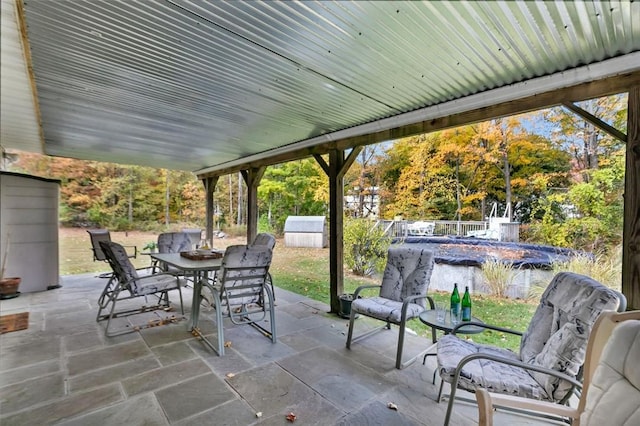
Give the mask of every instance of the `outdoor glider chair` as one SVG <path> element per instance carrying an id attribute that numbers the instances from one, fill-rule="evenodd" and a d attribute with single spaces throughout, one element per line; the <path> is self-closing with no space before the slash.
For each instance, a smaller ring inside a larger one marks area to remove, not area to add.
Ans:
<path id="1" fill-rule="evenodd" d="M 272 234 L 266 233 L 261 233 L 256 236 L 251 244 L 253 246 L 260 246 L 267 247 L 273 251 L 276 244 L 276 238 Z M 267 284 L 270 285 L 273 296 L 273 300 L 275 301 L 275 292 L 272 277 L 270 271 L 267 275 Z"/>
<path id="2" fill-rule="evenodd" d="M 92 247 L 93 259 L 95 261 L 100 261 L 107 262 L 107 258 L 100 245 L 101 241 L 111 242 L 111 238 L 110 233 L 107 229 L 95 229 L 91 230 L 87 230 L 90 236 L 91 243 Z M 137 246 L 123 246 L 126 247 L 133 248 L 133 254 L 127 254 L 128 257 L 132 258 L 136 258 L 137 254 Z M 110 278 L 112 274 L 109 273 L 99 275 L 102 278 Z"/>
<path id="3" fill-rule="evenodd" d="M 478 389 L 476 393 L 479 411 L 479 425 L 484 426 L 493 426 L 494 407 L 507 407 L 529 410 L 562 417 L 570 420 L 572 425 L 590 426 L 611 425 L 640 425 L 640 368 L 637 363 L 640 358 L 640 310 L 621 313 L 606 311 L 599 316 L 594 325 L 588 343 L 584 368 L 584 379 L 577 408 L 544 401 L 527 399 L 516 396 L 490 393 L 485 389 Z"/>
<path id="4" fill-rule="evenodd" d="M 406 322 L 413 318 L 417 318 L 421 312 L 425 310 L 427 298 L 433 310 L 433 301 L 427 296 L 427 292 L 434 264 L 434 256 L 432 251 L 410 246 L 399 246 L 388 249 L 387 261 L 383 276 L 381 286 L 371 285 L 361 286 L 356 289 L 351 306 L 349 328 L 346 346 L 349 349 L 353 343 L 385 328 L 390 329 L 392 324 L 399 325 L 399 331 L 396 361 L 396 368 L 401 369 L 414 361 L 415 357 L 403 363 L 402 359 Z M 370 330 L 359 336 L 353 338 L 354 322 L 357 313 L 386 322 L 383 326 Z M 379 295 L 375 297 L 363 298 L 359 297 L 362 290 L 368 288 L 379 288 Z"/>
<path id="5" fill-rule="evenodd" d="M 270 286 L 265 284 L 272 258 L 272 251 L 269 247 L 263 246 L 233 245 L 226 249 L 215 283 L 205 282 L 202 297 L 208 300 L 215 310 L 218 342 L 216 351 L 220 356 L 224 355 L 224 333 L 223 316 L 229 318 L 234 325 L 251 325 L 259 329 L 263 335 L 276 342 L 276 328 L 273 296 Z M 263 320 L 268 322 L 269 330 L 262 325 Z"/>
<path id="6" fill-rule="evenodd" d="M 626 303 L 623 296 L 586 276 L 563 271 L 555 276 L 544 292 L 527 331 L 523 333 L 486 324 L 472 323 L 477 326 L 522 336 L 519 354 L 509 350 L 475 343 L 455 336 L 456 329 L 449 335 L 442 336 L 437 345 L 437 356 L 438 368 L 442 381 L 438 397 L 440 402 L 444 381 L 452 384 L 445 421 L 446 426 L 450 420 L 457 387 L 472 392 L 482 388 L 495 392 L 563 404 L 571 397 L 574 387 L 578 384 L 585 358 L 587 344 L 592 328 L 600 313 L 606 310 L 615 310 Z"/>
<path id="7" fill-rule="evenodd" d="M 147 275 L 140 275 L 141 270 L 137 270 L 132 264 L 123 246 L 114 242 L 102 241 L 100 245 L 113 271 L 113 275 L 105 287 L 98 301 L 98 309 L 97 322 L 106 320 L 105 335 L 108 337 L 128 333 L 144 327 L 149 324 L 133 326 L 114 332 L 110 331 L 111 322 L 115 318 L 128 316 L 161 309 L 165 311 L 171 309 L 168 291 L 179 290 L 181 314 L 184 315 L 183 303 L 179 277 L 169 273 L 159 273 Z M 149 297 L 158 297 L 157 303 L 149 305 L 145 303 L 142 307 L 134 307 L 126 301 L 144 296 L 146 302 Z M 116 311 L 116 304 L 124 304 L 125 308 Z M 152 267 L 143 269 L 152 270 Z"/>

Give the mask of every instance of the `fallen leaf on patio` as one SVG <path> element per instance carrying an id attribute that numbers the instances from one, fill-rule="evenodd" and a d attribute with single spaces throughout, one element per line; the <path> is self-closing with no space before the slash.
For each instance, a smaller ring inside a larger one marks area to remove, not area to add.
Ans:
<path id="1" fill-rule="evenodd" d="M 224 347 L 227 348 L 231 347 L 232 345 L 231 341 L 227 341 L 224 343 Z"/>
<path id="2" fill-rule="evenodd" d="M 388 408 L 393 410 L 398 411 L 398 407 L 395 403 L 391 402 L 390 401 L 387 405 Z"/>
<path id="3" fill-rule="evenodd" d="M 286 420 L 290 422 L 294 422 L 297 418 L 297 416 L 292 412 L 291 412 L 286 415 Z"/>
<path id="4" fill-rule="evenodd" d="M 257 418 L 261 418 L 262 416 L 262 412 L 256 412 L 255 414 Z"/>
<path id="5" fill-rule="evenodd" d="M 226 376 L 228 378 L 232 378 L 236 375 L 233 373 L 227 373 Z"/>

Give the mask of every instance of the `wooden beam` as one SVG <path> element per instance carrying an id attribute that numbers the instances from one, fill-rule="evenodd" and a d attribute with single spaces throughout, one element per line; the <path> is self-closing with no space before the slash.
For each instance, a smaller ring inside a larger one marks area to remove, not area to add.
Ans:
<path id="1" fill-rule="evenodd" d="M 344 251 L 343 240 L 343 205 L 344 193 L 343 180 L 341 172 L 344 164 L 344 151 L 340 150 L 334 150 L 329 152 L 329 187 L 330 201 L 329 205 L 330 215 L 329 221 L 330 269 L 330 312 L 337 314 L 340 312 L 340 304 L 339 297 L 344 291 L 344 264 L 343 255 Z"/>
<path id="2" fill-rule="evenodd" d="M 257 234 L 258 216 L 258 187 L 266 169 L 266 165 L 261 167 L 253 168 L 246 170 L 242 170 L 241 173 L 246 184 L 248 193 L 247 198 L 247 244 L 251 243 L 255 238 Z"/>
<path id="3" fill-rule="evenodd" d="M 209 177 L 202 180 L 205 190 L 206 213 L 206 217 L 205 221 L 206 223 L 205 238 L 209 241 L 213 242 L 213 226 L 214 204 L 214 193 L 216 185 L 217 185 L 218 177 Z"/>
<path id="4" fill-rule="evenodd" d="M 338 314 L 340 311 L 340 303 L 339 296 L 343 294 L 344 290 L 344 250 L 343 233 L 344 211 L 344 176 L 361 151 L 363 147 L 355 147 L 345 159 L 345 152 L 341 150 L 329 151 L 329 164 L 319 155 L 314 155 L 316 160 L 327 174 L 329 178 L 330 208 L 329 228 L 330 262 L 330 312 Z"/>
<path id="5" fill-rule="evenodd" d="M 627 141 L 627 135 L 602 120 L 589 112 L 570 102 L 563 102 L 563 106 L 576 114 L 585 120 L 601 130 L 622 141 L 626 143 Z"/>
<path id="6" fill-rule="evenodd" d="M 628 136 L 626 154 L 626 163 L 624 209 L 623 242 L 622 273 L 622 292 L 626 296 L 629 310 L 635 310 L 640 309 L 640 84 L 629 91 L 628 100 L 628 115 L 627 128 Z"/>
<path id="7" fill-rule="evenodd" d="M 570 103 L 626 92 L 632 87 L 640 85 L 640 71 L 636 71 L 561 89 L 557 89 L 518 99 L 490 106 L 475 109 L 455 114 L 438 116 L 431 119 L 361 135 L 354 136 L 286 152 L 271 156 L 265 151 L 264 158 L 228 167 L 221 165 L 219 169 L 198 175 L 199 176 L 225 175 L 245 169 L 276 164 L 308 157 L 326 154 L 333 150 L 345 150 L 358 146 L 363 146 L 446 129 L 502 117 L 514 115 L 559 105 L 566 102 Z"/>

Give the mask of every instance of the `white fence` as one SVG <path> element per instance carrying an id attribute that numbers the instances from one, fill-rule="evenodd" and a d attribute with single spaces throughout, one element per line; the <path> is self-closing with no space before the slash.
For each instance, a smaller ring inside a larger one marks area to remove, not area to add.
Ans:
<path id="1" fill-rule="evenodd" d="M 499 223 L 499 232 L 491 232 L 489 221 L 445 221 L 441 220 L 429 221 L 382 220 L 377 222 L 377 226 L 382 227 L 389 236 L 397 238 L 404 238 L 412 236 L 474 236 L 480 238 L 494 239 L 504 241 L 519 242 L 519 223 Z"/>

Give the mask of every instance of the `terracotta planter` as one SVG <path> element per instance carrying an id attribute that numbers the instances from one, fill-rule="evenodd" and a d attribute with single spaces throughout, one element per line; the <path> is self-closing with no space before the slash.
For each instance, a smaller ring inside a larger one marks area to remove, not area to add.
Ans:
<path id="1" fill-rule="evenodd" d="M 18 288 L 21 281 L 21 277 L 9 277 L 7 278 L 3 278 L 0 282 L 0 299 L 5 299 L 19 296 Z"/>

